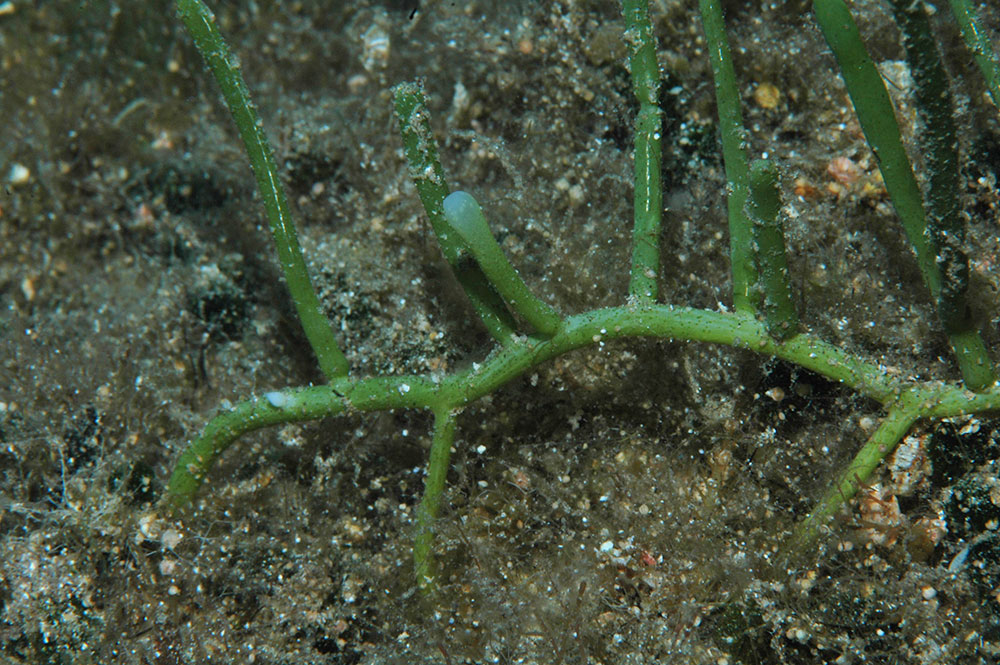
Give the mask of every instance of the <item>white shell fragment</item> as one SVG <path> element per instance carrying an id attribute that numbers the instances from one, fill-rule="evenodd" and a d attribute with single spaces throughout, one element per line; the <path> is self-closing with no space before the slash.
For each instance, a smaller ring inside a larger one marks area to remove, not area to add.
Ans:
<path id="1" fill-rule="evenodd" d="M 276 391 L 272 391 L 264 394 L 264 397 L 272 407 L 282 408 L 290 405 L 291 401 L 290 397 L 284 393 Z"/>
<path id="2" fill-rule="evenodd" d="M 362 58 L 362 65 L 366 71 L 371 72 L 386 68 L 390 56 L 391 44 L 389 35 L 381 26 L 375 23 L 366 30 L 362 36 L 363 53 Z"/>

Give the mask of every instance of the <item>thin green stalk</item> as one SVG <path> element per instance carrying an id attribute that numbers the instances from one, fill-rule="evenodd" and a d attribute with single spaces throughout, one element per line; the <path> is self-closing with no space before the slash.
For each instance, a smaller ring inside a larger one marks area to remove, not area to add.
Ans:
<path id="1" fill-rule="evenodd" d="M 751 225 L 744 212 L 749 190 L 748 132 L 744 129 L 739 93 L 719 0 L 700 0 L 701 17 L 710 56 L 714 79 L 727 183 L 727 200 L 733 285 L 733 303 L 736 311 L 749 313 L 754 311 L 750 291 L 757 279 L 753 265 Z"/>
<path id="2" fill-rule="evenodd" d="M 981 350 L 973 346 L 978 338 L 966 295 L 968 289 L 969 267 L 964 248 L 966 228 L 958 200 L 958 191 L 960 184 L 957 146 L 958 142 L 950 84 L 933 36 L 926 3 L 912 0 L 892 0 L 894 17 L 903 35 L 903 41 L 914 82 L 916 106 L 922 126 L 917 138 L 925 158 L 927 181 L 924 188 L 927 213 L 927 228 L 937 252 L 937 264 L 942 277 L 942 287 L 937 299 L 939 317 L 955 348 L 967 384 L 974 390 L 980 389 L 996 380 L 984 345 Z"/>
<path id="3" fill-rule="evenodd" d="M 218 29 L 213 14 L 201 0 L 177 0 L 178 13 L 202 56 L 211 68 L 242 139 L 252 167 L 277 249 L 280 264 L 304 331 L 324 374 L 329 379 L 348 374 L 348 364 L 336 341 L 311 283 L 297 238 L 295 223 L 288 206 L 271 147 L 265 135 L 236 60 Z"/>
<path id="4" fill-rule="evenodd" d="M 903 145 L 893 106 L 882 78 L 866 50 L 851 12 L 842 0 L 814 0 L 814 9 L 817 19 L 826 40 L 838 61 L 845 83 L 867 141 L 876 157 L 887 189 L 903 225 L 907 237 L 916 254 L 921 273 L 928 288 L 936 296 L 940 289 L 940 275 L 936 267 L 934 250 L 925 234 L 925 221 L 922 196 Z"/>
<path id="5" fill-rule="evenodd" d="M 434 428 L 423 497 L 417 511 L 417 532 L 413 548 L 417 584 L 425 590 L 434 589 L 436 577 L 431 553 L 433 548 L 434 533 L 433 524 L 438 515 L 446 481 L 456 426 L 455 413 L 443 408 L 435 410 Z"/>
<path id="6" fill-rule="evenodd" d="M 657 278 L 659 273 L 660 257 L 659 242 L 662 210 L 661 161 L 662 111 L 658 105 L 660 73 L 656 55 L 656 44 L 649 19 L 648 0 L 623 0 L 623 13 L 626 25 L 625 40 L 629 48 L 629 59 L 634 93 L 639 103 L 639 111 L 635 120 L 634 155 L 634 222 L 629 294 L 634 301 L 642 303 L 655 302 L 658 296 Z"/>
<path id="7" fill-rule="evenodd" d="M 443 202 L 449 191 L 436 142 L 430 124 L 430 116 L 427 106 L 422 83 L 418 81 L 399 84 L 394 91 L 396 115 L 399 125 L 410 174 L 443 254 L 466 293 L 475 310 L 493 338 L 502 344 L 508 343 L 516 328 L 516 323 L 485 275 L 475 262 L 462 260 L 462 243 L 451 234 L 444 216 Z"/>
<path id="8" fill-rule="evenodd" d="M 562 317 L 552 308 L 534 295 L 508 261 L 492 233 L 477 201 L 463 190 L 450 193 L 443 202 L 444 216 L 449 228 L 449 235 L 460 239 L 464 247 L 474 258 L 494 289 L 498 292 L 510 308 L 523 317 L 541 334 L 550 336 L 556 332 L 562 323 Z"/>
<path id="9" fill-rule="evenodd" d="M 924 156 L 927 179 L 924 196 L 927 228 L 938 251 L 938 265 L 942 275 L 942 288 L 939 307 L 943 324 L 948 332 L 969 329 L 970 323 L 964 296 L 967 287 L 968 262 L 961 247 L 965 237 L 965 228 L 961 218 L 957 192 L 959 185 L 957 138 L 951 90 L 931 28 L 926 3 L 918 0 L 892 0 L 891 4 L 895 21 L 903 36 L 903 43 L 914 84 L 913 89 L 920 126 L 916 137 Z"/>
<path id="10" fill-rule="evenodd" d="M 843 505 L 852 498 L 882 460 L 890 454 L 920 416 L 920 407 L 910 399 L 901 399 L 899 404 L 894 405 L 839 479 L 821 500 L 807 518 L 800 523 L 793 538 L 793 542 L 798 550 L 813 543 L 819 535 L 821 530 Z"/>
<path id="11" fill-rule="evenodd" d="M 798 315 L 792 297 L 785 247 L 783 226 L 780 216 L 781 205 L 778 170 L 772 162 L 765 160 L 755 160 L 750 166 L 750 194 L 747 201 L 747 217 L 751 220 L 752 225 L 759 290 L 761 291 L 763 311 L 769 332 L 775 339 L 783 340 L 795 334 L 798 329 Z"/>
<path id="12" fill-rule="evenodd" d="M 971 52 L 984 78 L 989 93 L 995 106 L 1000 110 L 1000 62 L 992 48 L 989 36 L 985 33 L 969 0 L 950 0 L 950 5 L 967 46 Z"/>
<path id="13" fill-rule="evenodd" d="M 933 237 L 928 232 L 923 197 L 904 147 L 892 104 L 880 75 L 866 50 L 851 12 L 842 0 L 814 0 L 814 10 L 825 38 L 835 55 L 864 134 L 876 157 L 887 189 L 902 223 L 907 237 L 916 254 L 918 265 L 926 285 L 936 303 L 945 302 L 939 308 L 963 377 L 970 389 L 981 390 L 992 384 L 995 379 L 991 362 L 981 339 L 971 327 L 971 320 L 963 314 L 953 316 L 954 301 L 962 289 L 962 265 L 953 249 L 947 251 L 949 272 L 943 276 L 939 267 L 940 253 Z M 953 319 L 964 321 L 959 326 Z"/>
<path id="14" fill-rule="evenodd" d="M 951 94 L 951 84 L 941 62 L 941 56 L 932 32 L 926 3 L 916 0 L 892 0 L 892 13 L 903 37 L 903 44 L 913 80 L 913 93 L 921 126 L 916 137 L 924 156 L 927 173 L 927 184 L 924 198 L 927 209 L 927 227 L 939 251 L 938 262 L 944 283 L 948 283 L 948 264 L 960 260 L 965 266 L 964 272 L 968 273 L 968 261 L 963 253 L 960 257 L 951 258 L 950 252 L 961 252 L 960 244 L 965 238 L 965 228 L 961 220 L 958 202 L 958 133 L 955 128 L 954 107 Z M 949 317 L 941 316 L 947 330 L 960 324 L 959 319 L 969 317 L 953 313 Z M 954 287 L 957 295 L 963 296 L 961 305 L 954 305 L 964 310 L 964 297 L 968 279 L 963 279 L 961 285 Z M 942 297 L 947 289 L 942 288 Z"/>
<path id="15" fill-rule="evenodd" d="M 212 419 L 199 438 L 186 448 L 176 463 L 172 474 L 168 482 L 165 496 L 172 509 L 179 509 L 189 502 L 203 482 L 208 472 L 220 455 L 238 438 L 255 430 L 279 424 L 304 421 L 341 414 L 345 407 L 343 400 L 330 399 L 331 395 L 327 386 L 275 392 L 240 403 Z"/>

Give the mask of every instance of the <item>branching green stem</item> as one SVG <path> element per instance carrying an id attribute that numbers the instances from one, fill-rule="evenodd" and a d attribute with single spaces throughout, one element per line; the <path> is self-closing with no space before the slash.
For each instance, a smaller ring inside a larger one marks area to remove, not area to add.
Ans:
<path id="1" fill-rule="evenodd" d="M 218 414 L 181 456 L 166 488 L 165 501 L 175 511 L 190 502 L 218 457 L 243 434 L 264 427 L 355 412 L 415 408 L 431 410 L 435 419 L 424 498 L 417 510 L 415 564 L 420 586 L 433 587 L 433 523 L 439 511 L 454 440 L 456 414 L 465 406 L 546 361 L 578 348 L 629 336 L 719 344 L 783 359 L 840 383 L 881 403 L 888 415 L 795 535 L 794 545 L 812 542 L 832 515 L 857 491 L 917 420 L 970 414 L 1000 409 L 1000 391 L 979 333 L 944 317 L 966 384 L 901 381 L 896 373 L 799 330 L 787 274 L 776 173 L 772 165 L 758 161 L 750 171 L 735 78 L 718 0 L 700 0 L 703 23 L 711 52 L 727 176 L 735 313 L 727 313 L 655 304 L 660 212 L 658 69 L 648 16 L 648 0 L 623 0 L 634 85 L 640 108 L 636 129 L 636 217 L 629 306 L 595 310 L 564 318 L 532 294 L 504 257 L 474 199 L 461 191 L 449 196 L 420 84 L 404 84 L 396 88 L 395 101 L 410 171 L 445 256 L 490 332 L 501 343 L 483 362 L 445 376 L 347 377 L 347 365 L 322 318 L 305 269 L 271 154 L 241 78 L 207 8 L 198 0 L 177 0 L 181 15 L 216 76 L 248 150 L 267 209 L 283 266 L 309 338 L 330 381 L 329 385 L 269 392 Z M 937 300 L 943 290 L 964 291 L 959 268 L 941 273 L 937 262 L 956 266 L 956 255 L 936 250 L 962 231 L 949 225 L 954 206 L 947 195 L 931 202 L 935 239 L 925 236 L 924 203 L 906 155 L 883 82 L 865 50 L 850 12 L 841 0 L 814 0 L 817 18 L 841 66 L 849 92 L 932 295 Z M 953 183 L 954 154 L 931 155 L 933 189 Z M 519 336 L 504 300 L 536 329 L 536 334 Z M 941 97 L 948 85 L 931 79 L 918 79 L 931 96 Z M 752 288 L 762 294 L 765 322 L 757 321 Z M 928 111 L 928 123 L 951 113 L 943 107 Z M 931 140 L 954 142 L 947 130 Z M 941 100 L 924 100 L 928 108 Z"/>
<path id="2" fill-rule="evenodd" d="M 253 430 L 282 423 L 304 421 L 356 411 L 377 411 L 406 408 L 429 408 L 436 413 L 455 410 L 491 392 L 539 364 L 577 348 L 625 337 L 646 337 L 720 344 L 786 359 L 889 406 L 908 388 L 881 366 L 863 360 L 809 334 L 802 333 L 782 342 L 771 337 L 765 324 L 748 315 L 657 305 L 607 308 L 567 317 L 559 331 L 549 339 L 522 337 L 465 370 L 436 380 L 416 375 L 357 379 L 345 377 L 334 380 L 329 385 L 275 392 L 241 403 L 214 418 L 201 436 L 182 455 L 169 482 L 165 496 L 175 508 L 188 503 L 219 455 L 237 438 Z M 955 384 L 941 384 L 922 391 L 919 417 L 940 417 L 1000 408 L 1000 386 L 976 395 Z"/>
<path id="3" fill-rule="evenodd" d="M 649 19 L 648 0 L 624 0 L 623 11 L 626 26 L 625 41 L 629 48 L 629 59 L 634 93 L 639 103 L 639 111 L 635 122 L 634 179 L 634 222 L 629 294 L 636 302 L 651 303 L 656 301 L 658 293 L 657 281 L 660 262 L 659 240 L 662 214 L 661 159 L 662 113 L 658 103 L 660 75 L 656 54 L 656 44 Z"/>
<path id="4" fill-rule="evenodd" d="M 252 167 L 277 249 L 280 264 L 304 331 L 324 374 L 330 379 L 348 374 L 348 364 L 336 341 L 311 283 L 297 238 L 295 223 L 288 206 L 270 145 L 265 135 L 240 71 L 238 62 L 218 30 L 213 14 L 201 0 L 177 0 L 178 12 L 202 56 L 211 68 L 242 139 Z"/>
<path id="5" fill-rule="evenodd" d="M 739 92 L 719 0 L 700 0 L 701 15 L 713 71 L 727 183 L 727 200 L 733 285 L 733 304 L 737 312 L 754 312 L 750 291 L 756 281 L 752 250 L 752 227 L 746 216 L 745 207 L 749 191 L 748 136 L 743 124 Z"/>

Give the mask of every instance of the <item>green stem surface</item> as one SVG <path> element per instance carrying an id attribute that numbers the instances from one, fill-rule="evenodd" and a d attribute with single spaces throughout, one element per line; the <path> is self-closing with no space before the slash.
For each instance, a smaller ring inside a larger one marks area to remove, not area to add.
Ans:
<path id="1" fill-rule="evenodd" d="M 794 335 L 798 329 L 798 316 L 792 297 L 785 247 L 783 226 L 780 218 L 781 202 L 779 191 L 779 178 L 777 169 L 772 162 L 765 160 L 755 160 L 750 168 L 750 195 L 747 201 L 747 216 L 751 221 L 752 225 L 759 290 L 761 294 L 763 311 L 770 334 L 780 340 Z"/>
<path id="2" fill-rule="evenodd" d="M 626 25 L 625 40 L 629 48 L 629 59 L 634 93 L 639 103 L 639 111 L 635 122 L 634 151 L 634 222 L 629 294 L 636 303 L 654 303 L 658 296 L 657 281 L 660 263 L 659 243 L 662 209 L 661 159 L 662 111 L 659 106 L 660 73 L 656 55 L 656 44 L 649 19 L 648 0 L 624 0 L 623 11 Z"/>
<path id="3" fill-rule="evenodd" d="M 749 313 L 755 311 L 750 292 L 757 279 L 753 262 L 751 223 L 746 216 L 745 207 L 749 191 L 748 133 L 744 127 L 739 94 L 721 8 L 719 0 L 700 0 L 700 10 L 713 72 L 727 183 L 727 202 L 730 237 L 730 250 L 733 285 L 733 304 L 736 311 Z"/>

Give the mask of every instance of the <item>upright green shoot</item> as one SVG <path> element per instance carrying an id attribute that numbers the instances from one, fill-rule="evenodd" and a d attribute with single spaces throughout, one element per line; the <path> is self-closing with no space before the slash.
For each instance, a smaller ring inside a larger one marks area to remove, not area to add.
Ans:
<path id="1" fill-rule="evenodd" d="M 749 191 L 749 179 L 748 136 L 743 123 L 739 90 L 737 85 L 721 7 L 719 0 L 700 0 L 700 10 L 713 72 L 727 184 L 727 202 L 729 225 L 731 266 L 733 282 L 733 304 L 737 312 L 753 313 L 754 309 L 750 291 L 756 281 L 752 252 L 752 230 L 745 213 L 745 207 Z"/>
<path id="2" fill-rule="evenodd" d="M 914 84 L 914 95 L 920 124 L 917 139 L 924 155 L 927 177 L 925 196 L 927 230 L 938 252 L 937 263 L 942 275 L 942 286 L 938 301 L 939 313 L 946 330 L 957 332 L 972 327 L 965 298 L 968 282 L 968 261 L 962 248 L 965 237 L 965 228 L 961 219 L 957 193 L 959 183 L 957 137 L 950 84 L 933 37 L 925 3 L 912 0 L 892 0 L 893 16 L 903 35 L 903 43 Z"/>
<path id="3" fill-rule="evenodd" d="M 792 297 L 785 248 L 783 225 L 780 216 L 781 203 L 779 191 L 779 178 L 777 169 L 772 162 L 765 160 L 755 160 L 750 167 L 750 195 L 747 200 L 747 217 L 751 220 L 758 280 L 758 287 L 762 300 L 762 308 L 770 334 L 777 339 L 784 340 L 798 332 L 798 316 Z"/>
<path id="4" fill-rule="evenodd" d="M 659 240 L 662 214 L 661 159 L 662 113 L 659 104 L 660 73 L 656 55 L 656 44 L 649 19 L 648 0 L 624 0 L 623 11 L 626 26 L 625 41 L 629 48 L 629 60 L 634 93 L 639 103 L 639 110 L 635 122 L 634 145 L 634 222 L 629 294 L 636 302 L 649 303 L 656 301 L 658 292 L 657 282 L 660 262 Z"/>
<path id="5" fill-rule="evenodd" d="M 925 232 L 925 221 L 921 191 L 914 176 L 903 145 L 893 106 L 882 78 L 867 51 L 850 11 L 842 0 L 814 0 L 815 15 L 825 37 L 839 64 L 843 77 L 866 139 L 877 159 L 885 183 L 908 239 L 915 252 L 924 281 L 934 295 L 940 290 L 940 275 L 936 267 L 935 253 Z"/>
<path id="6" fill-rule="evenodd" d="M 925 2 L 910 0 L 893 0 L 892 5 L 895 20 L 903 35 L 903 42 L 915 86 L 914 94 L 921 127 L 916 137 L 925 157 L 926 180 L 924 190 L 927 219 L 927 231 L 937 252 L 937 265 L 941 275 L 941 288 L 937 296 L 938 314 L 945 330 L 952 338 L 960 368 L 967 384 L 974 390 L 979 390 L 996 380 L 992 364 L 977 332 L 966 298 L 969 281 L 969 264 L 964 248 L 966 229 L 958 198 L 959 185 L 958 140 L 949 78 L 944 69 L 929 19 L 929 9 Z"/>
<path id="7" fill-rule="evenodd" d="M 983 390 L 995 381 L 991 362 L 982 341 L 965 312 L 962 264 L 954 247 L 942 253 L 934 237 L 955 232 L 948 226 L 938 232 L 928 227 L 923 196 L 904 148 L 894 109 L 880 74 L 869 56 L 852 15 L 843 0 L 814 0 L 814 9 L 818 23 L 839 64 L 847 88 L 866 139 L 877 159 L 885 184 L 912 248 L 925 283 L 940 312 L 964 379 L 970 390 Z M 941 155 L 936 163 L 937 169 L 947 169 L 947 157 Z M 942 276 L 941 265 L 943 256 L 950 270 Z M 957 217 L 941 224 L 961 223 Z M 941 204 L 941 214 L 946 216 L 946 203 Z M 949 177 L 942 171 L 942 179 Z"/>
<path id="8" fill-rule="evenodd" d="M 211 68 L 242 139 L 250 161 L 264 205 L 288 287 L 304 330 L 324 374 L 330 379 L 348 374 L 348 364 L 336 341 L 311 283 L 297 238 L 295 223 L 288 206 L 271 147 L 265 135 L 236 60 L 217 28 L 214 15 L 201 0 L 177 0 L 178 11 L 202 56 Z"/>

